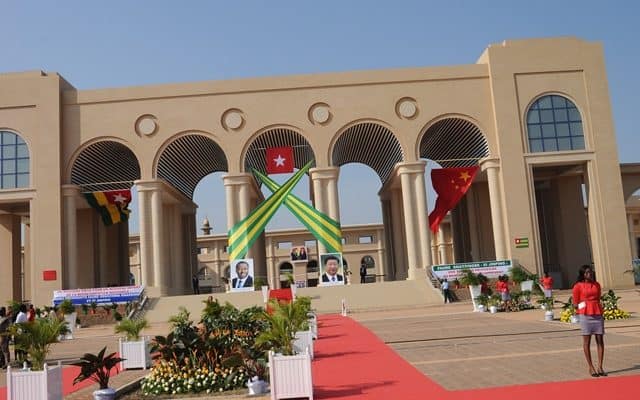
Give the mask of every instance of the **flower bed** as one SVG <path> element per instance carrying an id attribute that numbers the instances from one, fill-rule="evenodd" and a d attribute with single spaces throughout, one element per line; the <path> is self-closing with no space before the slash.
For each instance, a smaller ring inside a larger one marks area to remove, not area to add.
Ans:
<path id="1" fill-rule="evenodd" d="M 151 373 L 142 381 L 141 388 L 144 394 L 149 395 L 169 394 L 206 393 L 221 392 L 240 388 L 244 387 L 248 377 L 246 371 L 243 367 L 233 367 L 223 368 L 219 365 L 211 369 L 205 366 L 196 368 L 188 366 L 179 367 L 174 361 L 160 361 L 151 371 Z"/>

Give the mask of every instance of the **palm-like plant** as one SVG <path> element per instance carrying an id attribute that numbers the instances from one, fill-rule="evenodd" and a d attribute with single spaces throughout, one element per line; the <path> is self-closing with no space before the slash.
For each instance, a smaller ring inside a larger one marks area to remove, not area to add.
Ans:
<path id="1" fill-rule="evenodd" d="M 81 369 L 77 377 L 73 381 L 74 385 L 87 379 L 90 379 L 99 384 L 101 390 L 108 388 L 109 381 L 111 373 L 111 369 L 113 368 L 124 359 L 117 357 L 115 352 L 110 354 L 105 357 L 106 346 L 97 354 L 85 353 L 83 357 L 80 358 L 80 361 L 73 363 L 72 365 L 80 367 Z"/>
<path id="2" fill-rule="evenodd" d="M 17 349 L 27 352 L 32 363 L 32 370 L 42 370 L 44 366 L 44 362 L 50 350 L 51 345 L 58 342 L 58 337 L 69 332 L 66 321 L 62 320 L 45 318 L 26 323 L 20 323 L 12 325 L 9 329 L 9 333 L 15 337 L 16 345 Z"/>
<path id="3" fill-rule="evenodd" d="M 293 344 L 296 332 L 308 329 L 308 320 L 307 315 L 310 303 L 305 299 L 297 300 L 289 303 L 281 304 L 274 300 L 269 303 L 270 313 L 266 312 L 263 314 L 269 325 L 269 328 L 258 336 L 255 343 L 260 348 L 266 347 L 284 355 L 293 355 Z"/>
<path id="4" fill-rule="evenodd" d="M 120 321 L 115 327 L 115 333 L 125 333 L 127 341 L 136 341 L 140 339 L 140 332 L 149 326 L 147 319 L 143 319 L 133 320 L 126 318 Z"/>

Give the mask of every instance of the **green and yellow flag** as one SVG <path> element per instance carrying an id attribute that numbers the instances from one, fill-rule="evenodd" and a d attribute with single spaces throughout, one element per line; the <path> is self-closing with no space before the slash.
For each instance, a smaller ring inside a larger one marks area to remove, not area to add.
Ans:
<path id="1" fill-rule="evenodd" d="M 108 226 L 121 222 L 127 221 L 130 211 L 127 207 L 131 200 L 131 191 L 127 189 L 128 190 L 118 190 L 99 192 L 90 192 L 84 193 L 84 195 L 90 205 L 100 214 L 104 224 Z"/>
<path id="2" fill-rule="evenodd" d="M 268 198 L 257 206 L 247 217 L 234 225 L 229 232 L 228 239 L 228 252 L 230 260 L 234 260 L 244 258 L 249 249 L 265 228 L 267 224 L 301 178 L 308 170 L 312 164 L 310 160 L 303 168 L 299 170 L 286 182 Z"/>
<path id="3" fill-rule="evenodd" d="M 319 241 L 326 247 L 328 253 L 342 253 L 342 241 L 341 228 L 339 222 L 331 218 L 305 202 L 293 194 L 289 194 L 284 200 L 285 205 L 296 217 L 314 236 Z M 273 192 L 279 190 L 278 184 L 267 176 L 254 169 L 254 174 L 264 183 L 267 188 Z"/>

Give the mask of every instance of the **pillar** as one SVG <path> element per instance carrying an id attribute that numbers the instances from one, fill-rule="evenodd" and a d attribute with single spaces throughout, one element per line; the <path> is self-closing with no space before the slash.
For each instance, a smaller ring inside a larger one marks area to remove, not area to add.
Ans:
<path id="1" fill-rule="evenodd" d="M 429 229 L 427 218 L 426 199 L 426 194 L 424 184 L 425 161 L 417 161 L 419 162 L 403 163 L 399 165 L 397 172 L 400 177 L 404 218 L 404 225 L 406 240 L 407 264 L 408 279 L 413 280 L 420 279 L 418 271 L 423 271 L 425 267 L 430 266 L 432 262 Z"/>
<path id="2" fill-rule="evenodd" d="M 12 300 L 22 301 L 23 299 L 21 276 L 21 230 L 20 217 L 12 214 L 0 214 L 0 271 L 3 277 L 0 281 L 0 292 L 4 297 L 2 301 Z"/>
<path id="3" fill-rule="evenodd" d="M 634 221 L 633 214 L 628 214 L 627 218 L 628 220 L 628 228 L 630 241 L 631 251 L 631 259 L 637 259 L 638 257 L 638 253 L 637 242 L 634 227 Z"/>
<path id="4" fill-rule="evenodd" d="M 312 182 L 313 192 L 313 200 L 315 208 L 319 211 L 322 212 L 338 222 L 340 221 L 339 200 L 339 196 L 337 184 L 339 175 L 339 167 L 328 167 L 326 168 L 313 168 L 309 170 L 310 177 Z M 318 254 L 326 253 L 327 249 L 322 243 L 318 242 Z"/>
<path id="5" fill-rule="evenodd" d="M 482 170 L 487 172 L 487 176 L 490 200 L 491 217 L 492 223 L 495 251 L 495 256 L 497 260 L 503 260 L 509 258 L 508 248 L 505 240 L 503 216 L 502 192 L 500 183 L 499 172 L 500 164 L 498 159 L 486 159 L 480 162 Z"/>
<path id="6" fill-rule="evenodd" d="M 157 187 L 151 193 L 151 211 L 152 219 L 153 261 L 154 286 L 160 290 L 160 294 L 166 294 L 167 286 L 167 273 L 166 246 L 164 234 L 164 221 L 162 195 L 161 189 Z"/>
<path id="7" fill-rule="evenodd" d="M 154 286 L 153 263 L 153 247 L 152 228 L 151 207 L 150 203 L 151 193 L 153 189 L 153 182 L 135 181 L 138 192 L 139 226 L 139 247 L 140 269 L 140 280 L 136 283 L 149 287 Z"/>
<path id="8" fill-rule="evenodd" d="M 64 285 L 65 289 L 75 289 L 79 287 L 78 274 L 78 258 L 77 213 L 76 200 L 80 195 L 80 188 L 76 185 L 63 185 L 62 189 L 63 195 L 65 230 L 65 254 L 66 266 L 64 275 L 66 279 Z"/>

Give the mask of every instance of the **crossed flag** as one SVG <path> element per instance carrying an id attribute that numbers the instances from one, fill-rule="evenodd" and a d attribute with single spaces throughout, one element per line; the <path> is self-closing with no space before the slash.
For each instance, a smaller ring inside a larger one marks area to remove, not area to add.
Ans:
<path id="1" fill-rule="evenodd" d="M 324 245 L 329 253 L 342 253 L 342 238 L 340 224 L 325 214 L 290 193 L 295 186 L 312 165 L 312 161 L 310 161 L 281 186 L 263 174 L 258 171 L 252 171 L 273 193 L 253 210 L 248 216 L 234 225 L 229 232 L 228 239 L 228 249 L 229 259 L 232 260 L 244 258 L 249 249 L 262 232 L 277 210 L 283 203 L 314 236 L 319 241 Z"/>

